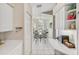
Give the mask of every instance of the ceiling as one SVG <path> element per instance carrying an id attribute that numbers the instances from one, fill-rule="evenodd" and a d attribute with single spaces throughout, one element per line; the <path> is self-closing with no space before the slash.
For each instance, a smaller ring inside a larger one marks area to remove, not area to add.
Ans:
<path id="1" fill-rule="evenodd" d="M 57 4 L 55 3 L 33 3 L 31 4 L 32 8 L 40 9 L 41 12 L 49 11 L 53 9 L 53 7 Z M 39 5 L 41 5 L 41 7 L 36 7 Z"/>
<path id="2" fill-rule="evenodd" d="M 31 4 L 32 8 L 32 16 L 40 16 L 42 14 L 47 14 L 51 15 L 53 12 L 52 13 L 54 6 L 57 4 L 55 3 L 33 3 Z"/>

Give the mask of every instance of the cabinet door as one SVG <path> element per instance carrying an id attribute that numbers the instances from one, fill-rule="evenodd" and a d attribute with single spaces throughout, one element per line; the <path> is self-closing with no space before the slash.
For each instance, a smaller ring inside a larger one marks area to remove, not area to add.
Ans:
<path id="1" fill-rule="evenodd" d="M 55 28 L 58 29 L 64 29 L 64 25 L 65 17 L 65 8 L 64 7 L 58 11 L 55 15 Z"/>
<path id="2" fill-rule="evenodd" d="M 59 29 L 59 21 L 60 21 L 59 17 L 59 13 L 58 11 L 55 15 L 55 28 L 56 30 Z"/>
<path id="3" fill-rule="evenodd" d="M 59 12 L 59 21 L 60 25 L 59 23 L 59 29 L 64 29 L 65 25 L 64 20 L 65 22 L 65 7 L 63 7 Z"/>
<path id="4" fill-rule="evenodd" d="M 65 8 L 64 7 L 60 9 L 55 15 L 55 24 L 56 36 L 57 38 L 59 35 L 59 30 L 63 30 L 65 25 L 64 20 L 65 22 Z"/>
<path id="5" fill-rule="evenodd" d="M 11 31 L 13 30 L 13 9 L 10 5 L 6 4 L 0 4 L 0 32 Z"/>

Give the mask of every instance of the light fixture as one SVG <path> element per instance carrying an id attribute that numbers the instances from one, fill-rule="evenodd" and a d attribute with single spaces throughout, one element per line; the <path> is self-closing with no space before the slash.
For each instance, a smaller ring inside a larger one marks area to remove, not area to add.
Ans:
<path id="1" fill-rule="evenodd" d="M 36 8 L 42 7 L 42 5 L 40 4 L 36 6 L 38 7 Z"/>

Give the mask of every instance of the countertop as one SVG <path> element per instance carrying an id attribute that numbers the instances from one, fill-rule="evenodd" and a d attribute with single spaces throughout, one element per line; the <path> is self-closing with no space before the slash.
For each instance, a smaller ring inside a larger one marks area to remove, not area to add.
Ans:
<path id="1" fill-rule="evenodd" d="M 4 44 L 0 46 L 0 54 L 10 54 L 15 52 L 15 50 L 19 48 L 22 49 L 22 42 L 24 41 L 20 40 L 5 40 L 5 43 Z"/>
<path id="2" fill-rule="evenodd" d="M 57 40 L 55 39 L 49 39 L 50 44 L 51 44 L 54 49 L 59 51 L 65 54 L 70 55 L 77 55 L 77 48 L 69 48 L 67 47 L 63 44 Z"/>

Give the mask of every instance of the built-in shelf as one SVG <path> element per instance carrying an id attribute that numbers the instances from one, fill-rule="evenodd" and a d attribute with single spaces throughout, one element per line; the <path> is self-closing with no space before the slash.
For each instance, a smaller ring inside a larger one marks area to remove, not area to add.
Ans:
<path id="1" fill-rule="evenodd" d="M 72 30 L 76 30 L 76 21 L 66 21 L 66 29 Z"/>
<path id="2" fill-rule="evenodd" d="M 71 20 L 66 20 L 67 22 L 76 21 L 75 19 Z"/>
<path id="3" fill-rule="evenodd" d="M 67 11 L 67 13 L 74 12 L 76 11 L 76 9 L 72 9 L 72 10 Z"/>
<path id="4" fill-rule="evenodd" d="M 70 3 L 66 5 L 66 16 L 65 25 L 65 29 L 74 30 L 76 30 L 76 4 L 74 3 Z"/>
<path id="5" fill-rule="evenodd" d="M 70 3 L 66 4 L 66 9 L 67 11 L 76 9 L 76 3 Z"/>

